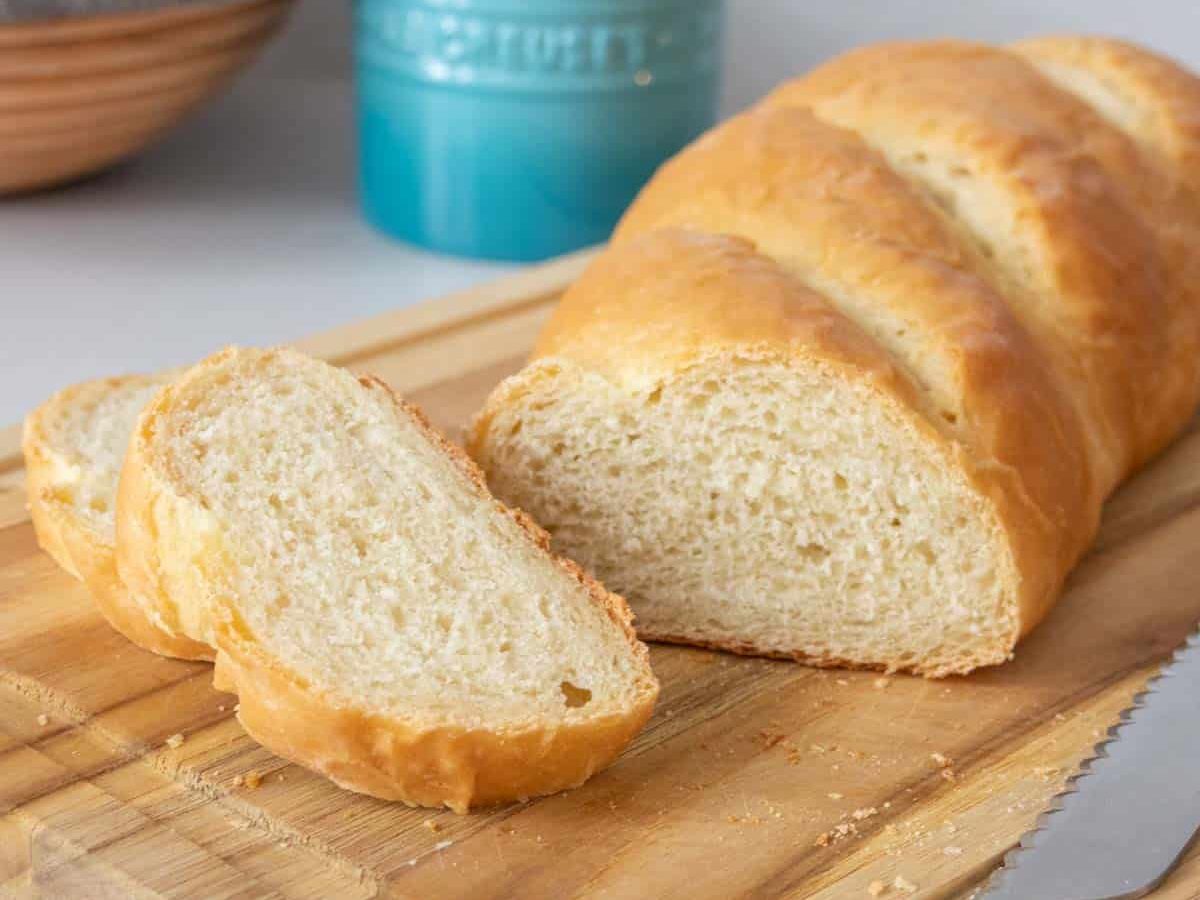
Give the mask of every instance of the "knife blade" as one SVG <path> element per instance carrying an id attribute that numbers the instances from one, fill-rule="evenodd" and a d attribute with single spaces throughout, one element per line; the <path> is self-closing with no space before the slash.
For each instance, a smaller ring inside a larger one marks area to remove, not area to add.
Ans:
<path id="1" fill-rule="evenodd" d="M 1126 711 L 1074 777 L 1006 857 L 985 888 L 982 900 L 1114 900 L 1144 896 L 1160 884 L 1196 837 L 1200 819 L 1200 632 L 1192 634 Z"/>

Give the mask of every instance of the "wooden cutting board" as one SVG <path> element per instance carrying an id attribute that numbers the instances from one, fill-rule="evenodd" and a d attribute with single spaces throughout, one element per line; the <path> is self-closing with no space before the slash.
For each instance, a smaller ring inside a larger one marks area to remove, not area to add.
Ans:
<path id="1" fill-rule="evenodd" d="M 831 671 L 668 646 L 651 650 L 664 689 L 653 720 L 616 765 L 581 788 L 559 796 L 466 816 L 404 807 L 349 793 L 259 748 L 236 723 L 234 697 L 213 691 L 209 666 L 159 658 L 132 646 L 105 625 L 82 588 L 38 549 L 26 512 L 17 429 L 0 432 L 0 815 L 0 896 L 188 896 L 561 898 L 574 896 L 719 898 L 735 896 L 870 897 L 872 881 L 888 886 L 881 896 L 969 896 L 1024 831 L 1161 660 L 1200 617 L 1200 432 L 1194 429 L 1109 503 L 1101 537 L 1052 616 L 1004 667 L 943 681 Z M 350 326 L 302 343 L 309 352 L 384 377 L 454 435 L 493 385 L 518 367 L 556 297 L 585 261 L 578 255 L 500 284 Z M 1160 891 L 1163 898 L 1200 897 L 1199 849 Z"/>

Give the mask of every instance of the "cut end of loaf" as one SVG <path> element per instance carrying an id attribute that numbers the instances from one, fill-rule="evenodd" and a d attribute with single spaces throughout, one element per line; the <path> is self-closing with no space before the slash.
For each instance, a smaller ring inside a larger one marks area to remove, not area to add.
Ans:
<path id="1" fill-rule="evenodd" d="M 990 505 L 946 458 L 946 451 L 914 418 L 866 382 L 854 383 L 817 361 L 731 353 L 640 384 L 617 384 L 559 357 L 539 360 L 499 389 L 480 418 L 472 448 L 499 497 L 532 513 L 553 536 L 556 549 L 578 560 L 630 599 L 642 637 L 808 661 L 946 676 L 1007 659 L 1018 634 L 1012 558 Z"/>
<path id="2" fill-rule="evenodd" d="M 230 350 L 199 365 L 163 394 L 142 419 L 140 467 L 153 473 L 172 510 L 157 527 L 157 552 L 189 628 L 218 648 L 219 668 L 241 697 L 244 725 L 264 744 L 359 791 L 420 804 L 464 808 L 572 787 L 610 762 L 647 719 L 657 691 L 644 647 L 634 638 L 624 603 L 570 565 L 551 557 L 534 525 L 496 503 L 475 466 L 383 385 L 288 351 Z"/>

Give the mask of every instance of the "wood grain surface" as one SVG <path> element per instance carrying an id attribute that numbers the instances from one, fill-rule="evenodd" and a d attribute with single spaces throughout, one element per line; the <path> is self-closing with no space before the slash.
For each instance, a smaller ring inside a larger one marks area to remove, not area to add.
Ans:
<path id="1" fill-rule="evenodd" d="M 1151 673 L 1200 618 L 1200 432 L 1194 429 L 1110 502 L 1098 546 L 1078 569 L 1061 604 L 1008 665 L 944 682 L 829 670 L 658 645 L 651 654 L 664 691 L 652 721 L 617 764 L 580 789 L 554 797 L 465 816 L 404 807 L 345 792 L 259 748 L 237 725 L 234 697 L 213 691 L 209 666 L 157 658 L 132 646 L 105 625 L 82 588 L 38 549 L 25 512 L 17 430 L 5 429 L 0 441 L 0 895 L 67 897 L 676 897 L 870 897 L 873 881 L 885 897 L 967 897 L 979 886 Z M 341 329 L 300 345 L 338 363 L 378 374 L 417 402 L 453 437 L 498 379 L 517 368 L 559 291 L 577 274 L 586 257 L 576 256 L 503 283 Z M 1156 896 L 1177 900 L 1200 896 L 1200 850 L 1196 850 Z"/>

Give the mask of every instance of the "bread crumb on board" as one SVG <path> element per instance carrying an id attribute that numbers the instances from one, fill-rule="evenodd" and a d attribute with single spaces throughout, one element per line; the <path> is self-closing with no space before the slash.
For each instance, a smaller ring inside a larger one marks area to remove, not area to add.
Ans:
<path id="1" fill-rule="evenodd" d="M 782 732 L 763 729 L 758 732 L 757 739 L 762 745 L 764 749 L 769 749 L 787 740 L 787 735 Z"/>
<path id="2" fill-rule="evenodd" d="M 898 890 L 905 893 L 910 894 L 916 893 L 918 889 L 918 885 L 901 876 L 896 876 L 893 882 L 893 886 Z"/>
<path id="3" fill-rule="evenodd" d="M 43 713 L 38 715 L 36 720 L 38 725 L 44 727 L 49 724 L 49 718 L 47 714 Z"/>
<path id="4" fill-rule="evenodd" d="M 423 823 L 423 827 L 433 833 L 441 832 L 442 827 L 440 824 L 432 819 L 426 819 Z"/>
<path id="5" fill-rule="evenodd" d="M 727 821 L 732 824 L 740 824 L 761 825 L 765 824 L 765 820 L 758 816 L 747 814 L 742 816 L 732 815 L 727 815 Z"/>
<path id="6" fill-rule="evenodd" d="M 185 738 L 182 733 L 175 733 L 167 737 L 165 741 L 166 745 L 173 749 L 177 749 L 184 744 Z"/>
<path id="7" fill-rule="evenodd" d="M 252 770 L 244 774 L 235 775 L 232 781 L 233 787 L 240 787 L 244 786 L 252 790 L 260 787 L 263 776 L 257 771 Z"/>
<path id="8" fill-rule="evenodd" d="M 814 842 L 814 847 L 825 847 L 844 839 L 853 836 L 857 836 L 859 832 L 856 824 L 852 822 L 841 822 L 828 831 L 824 832 L 817 837 Z"/>
<path id="9" fill-rule="evenodd" d="M 868 894 L 872 897 L 881 897 L 887 889 L 885 883 L 879 880 L 873 880 L 868 884 L 867 889 Z"/>

